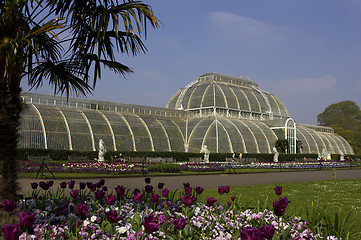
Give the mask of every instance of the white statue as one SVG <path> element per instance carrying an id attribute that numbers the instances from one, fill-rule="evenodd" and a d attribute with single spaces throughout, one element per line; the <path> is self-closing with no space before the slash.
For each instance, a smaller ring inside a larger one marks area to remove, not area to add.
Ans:
<path id="1" fill-rule="evenodd" d="M 104 162 L 104 156 L 106 152 L 106 150 L 104 146 L 104 143 L 102 139 L 99 139 L 99 149 L 98 158 L 98 162 Z"/>
<path id="2" fill-rule="evenodd" d="M 278 162 L 279 153 L 276 148 L 277 147 L 273 147 L 272 151 L 274 154 L 273 160 L 274 162 Z"/>
<path id="3" fill-rule="evenodd" d="M 344 161 L 345 160 L 344 155 L 344 154 L 341 150 L 340 153 L 340 161 Z"/>
<path id="4" fill-rule="evenodd" d="M 207 145 L 204 145 L 201 150 L 200 153 L 204 153 L 204 162 L 209 163 L 209 156 L 210 152 L 207 148 Z"/>
<path id="5" fill-rule="evenodd" d="M 324 147 L 321 154 L 322 159 L 325 160 L 327 159 L 328 153 L 326 149 Z"/>

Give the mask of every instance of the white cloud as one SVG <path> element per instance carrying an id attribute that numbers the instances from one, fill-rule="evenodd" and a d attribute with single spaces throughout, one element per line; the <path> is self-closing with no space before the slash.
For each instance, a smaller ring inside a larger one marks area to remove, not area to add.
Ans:
<path id="1" fill-rule="evenodd" d="M 231 34 L 235 35 L 239 37 L 259 37 L 269 35 L 279 35 L 281 31 L 285 29 L 277 26 L 276 26 L 257 20 L 226 12 L 212 12 L 209 14 L 213 24 L 219 29 L 226 32 L 227 34 Z"/>

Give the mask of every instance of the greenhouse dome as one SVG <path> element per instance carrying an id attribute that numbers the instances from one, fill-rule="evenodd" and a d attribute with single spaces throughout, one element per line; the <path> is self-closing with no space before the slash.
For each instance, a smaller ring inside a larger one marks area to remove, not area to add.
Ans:
<path id="1" fill-rule="evenodd" d="M 239 78 L 213 73 L 201 75 L 198 79 L 176 93 L 164 108 L 73 98 L 58 97 L 31 93 L 23 93 L 24 108 L 21 117 L 19 148 L 28 148 L 61 149 L 74 150 L 97 150 L 99 140 L 103 139 L 106 149 L 117 151 L 154 151 L 199 152 L 206 146 L 212 152 L 271 153 L 277 139 L 287 139 L 289 143 L 289 153 L 317 153 L 326 152 L 330 154 L 334 153 L 353 154 L 353 150 L 346 140 L 333 132 L 332 128 L 318 126 L 299 124 L 292 119 L 283 103 L 275 96 L 260 89 L 257 84 L 246 78 Z"/>

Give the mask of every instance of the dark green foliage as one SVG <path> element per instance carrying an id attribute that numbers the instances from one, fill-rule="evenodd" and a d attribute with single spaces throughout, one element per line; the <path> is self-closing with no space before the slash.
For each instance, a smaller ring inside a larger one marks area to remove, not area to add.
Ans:
<path id="1" fill-rule="evenodd" d="M 155 163 L 157 164 L 153 164 L 148 167 L 148 171 L 151 172 L 157 172 L 172 173 L 181 172 L 181 166 L 179 164 L 167 163 Z"/>
<path id="2" fill-rule="evenodd" d="M 340 135 L 346 139 L 350 144 L 354 150 L 355 154 L 361 155 L 361 111 L 359 106 L 355 102 L 351 101 L 343 101 L 329 106 L 317 117 L 318 123 L 323 126 L 332 127 L 336 133 Z"/>
<path id="3" fill-rule="evenodd" d="M 286 153 L 288 149 L 289 145 L 289 144 L 287 139 L 279 139 L 275 142 L 275 146 L 278 152 L 281 153 Z"/>

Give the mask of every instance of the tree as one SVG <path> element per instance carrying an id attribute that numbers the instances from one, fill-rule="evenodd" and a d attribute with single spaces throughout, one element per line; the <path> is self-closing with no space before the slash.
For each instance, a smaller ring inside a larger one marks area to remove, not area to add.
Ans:
<path id="1" fill-rule="evenodd" d="M 347 140 L 354 150 L 355 154 L 361 154 L 361 111 L 359 106 L 355 102 L 351 101 L 341 101 L 343 102 L 336 103 L 329 106 L 317 117 L 319 125 L 326 126 L 333 128 L 336 134 L 338 134 Z"/>
<path id="2" fill-rule="evenodd" d="M 71 93 L 78 95 L 86 95 L 92 92 L 97 82 L 101 77 L 101 69 L 106 68 L 123 75 L 133 72 L 129 67 L 118 62 L 115 53 L 119 52 L 134 55 L 147 51 L 141 37 L 146 37 L 148 23 L 154 28 L 159 26 L 160 22 L 154 15 L 150 6 L 139 1 L 125 0 L 120 4 L 115 0 L 105 0 L 101 1 L 91 0 L 0 0 L 0 6 L 0 165 L 0 199 L 14 199 L 16 195 L 17 185 L 16 163 L 17 131 L 19 124 L 19 118 L 22 108 L 20 83 L 27 79 L 29 86 L 37 88 L 47 81 L 54 88 L 54 94 L 65 94 L 68 98 Z"/>

